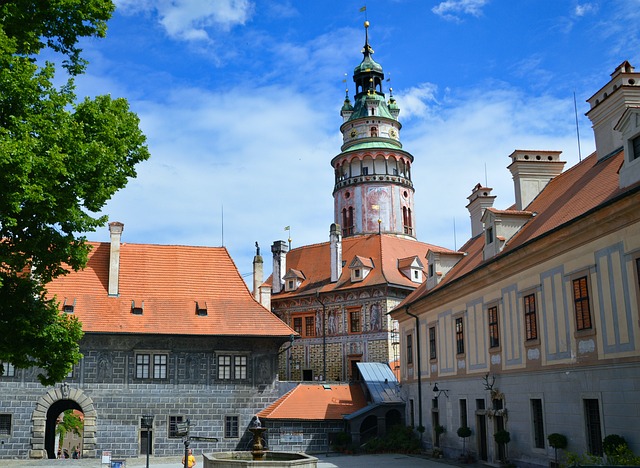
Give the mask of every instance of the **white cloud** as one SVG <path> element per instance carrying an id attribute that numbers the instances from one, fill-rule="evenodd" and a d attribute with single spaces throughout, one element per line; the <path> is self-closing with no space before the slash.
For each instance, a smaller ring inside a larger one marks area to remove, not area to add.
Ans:
<path id="1" fill-rule="evenodd" d="M 431 11 L 435 14 L 445 19 L 453 21 L 461 21 L 461 15 L 469 15 L 477 17 L 482 16 L 482 9 L 488 2 L 488 0 L 446 0 L 433 7 Z"/>
<path id="2" fill-rule="evenodd" d="M 142 12 L 157 14 L 159 23 L 163 26 L 168 35 L 173 38 L 189 41 L 205 41 L 210 39 L 209 28 L 220 30 L 224 32 L 229 31 L 232 27 L 245 24 L 249 19 L 253 11 L 253 3 L 247 0 L 116 0 L 116 5 L 123 14 L 138 14 Z"/>
<path id="3" fill-rule="evenodd" d="M 418 117 L 425 117 L 430 111 L 429 103 L 437 103 L 436 97 L 437 87 L 435 84 L 429 83 L 422 83 L 417 86 L 409 89 L 405 92 L 399 94 L 395 97 L 402 103 L 402 116 L 407 119 L 415 116 Z"/>
<path id="4" fill-rule="evenodd" d="M 577 4 L 575 7 L 574 12 L 575 16 L 580 17 L 582 17 L 592 13 L 596 13 L 598 8 L 596 3 L 584 3 L 582 4 Z"/>

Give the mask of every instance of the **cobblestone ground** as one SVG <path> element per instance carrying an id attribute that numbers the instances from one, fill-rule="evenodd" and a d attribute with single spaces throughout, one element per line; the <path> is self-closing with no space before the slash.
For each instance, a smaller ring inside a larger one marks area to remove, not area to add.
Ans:
<path id="1" fill-rule="evenodd" d="M 420 467 L 443 468 L 449 468 L 454 464 L 417 456 L 411 456 L 400 454 L 356 455 L 347 456 L 343 455 L 316 455 L 318 459 L 318 468 L 374 468 L 378 467 L 407 468 Z M 84 459 L 80 460 L 67 459 L 63 460 L 0 460 L 0 467 L 14 468 L 112 468 L 107 464 L 102 464 L 100 459 Z M 150 457 L 149 468 L 178 468 L 182 466 L 180 457 Z M 124 468 L 135 468 L 146 467 L 146 458 L 140 458 L 126 459 Z M 196 468 L 203 468 L 202 457 L 198 455 Z"/>

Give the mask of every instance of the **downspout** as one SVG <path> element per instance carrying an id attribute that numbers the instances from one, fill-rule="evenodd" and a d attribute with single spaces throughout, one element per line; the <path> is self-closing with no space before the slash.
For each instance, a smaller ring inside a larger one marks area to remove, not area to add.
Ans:
<path id="1" fill-rule="evenodd" d="M 406 313 L 410 316 L 415 318 L 416 322 L 416 333 L 415 331 L 416 339 L 417 365 L 418 391 L 418 400 L 419 422 L 419 427 L 425 428 L 424 427 L 422 419 L 422 402 L 421 379 L 421 361 L 420 357 L 421 355 L 420 344 L 419 321 L 419 317 L 413 314 L 409 310 L 409 304 L 405 308 Z M 420 432 L 420 437 L 422 437 L 423 432 Z"/>

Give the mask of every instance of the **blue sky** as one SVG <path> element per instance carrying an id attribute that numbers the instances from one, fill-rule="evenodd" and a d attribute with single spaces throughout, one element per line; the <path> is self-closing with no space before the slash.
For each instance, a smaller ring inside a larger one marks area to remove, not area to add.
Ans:
<path id="1" fill-rule="evenodd" d="M 333 172 L 329 161 L 340 152 L 340 111 L 345 93 L 345 80 L 353 97 L 352 71 L 362 58 L 365 13 L 359 11 L 365 2 L 348 0 L 116 0 L 117 9 L 108 26 L 107 38 L 83 42 L 89 72 L 77 80 L 78 97 L 107 94 L 128 99 L 148 139 L 152 158 L 138 167 L 138 177 L 110 201 L 103 212 L 113 221 L 125 222 L 123 242 L 219 246 L 224 242 L 242 274 L 250 273 L 255 241 L 259 241 L 269 274 L 271 242 L 288 237 L 283 227 L 290 226 L 294 246 L 327 241 L 333 214 Z M 451 248 L 460 246 L 470 235 L 469 213 L 464 207 L 474 185 L 487 182 L 497 197 L 494 207 L 507 208 L 514 200 L 508 156 L 516 149 L 561 150 L 566 169 L 579 161 L 573 99 L 576 94 L 583 158 L 595 149 L 585 100 L 605 84 L 614 68 L 626 59 L 640 68 L 640 32 L 640 6 L 639 0 L 578 1 L 574 0 L 367 0 L 370 42 L 399 104 L 403 148 L 414 155 L 413 176 L 418 239 Z M 108 241 L 107 228 L 87 235 L 90 240 Z"/>

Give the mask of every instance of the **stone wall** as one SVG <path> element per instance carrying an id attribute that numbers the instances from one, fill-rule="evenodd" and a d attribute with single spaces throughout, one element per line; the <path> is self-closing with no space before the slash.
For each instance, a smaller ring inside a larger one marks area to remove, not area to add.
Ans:
<path id="1" fill-rule="evenodd" d="M 170 416 L 190 419 L 192 424 L 191 436 L 218 437 L 218 442 L 190 442 L 195 452 L 218 450 L 245 450 L 250 442 L 250 435 L 246 430 L 254 415 L 275 401 L 280 395 L 276 373 L 277 357 L 276 352 L 283 340 L 262 338 L 222 339 L 200 337 L 184 338 L 113 337 L 85 335 L 80 347 L 84 357 L 66 382 L 52 387 L 43 387 L 36 381 L 37 369 L 16 370 L 13 377 L 0 377 L 0 414 L 11 419 L 10 435 L 0 435 L 0 459 L 45 457 L 46 440 L 45 433 L 56 426 L 50 421 L 66 409 L 80 409 L 84 412 L 86 426 L 83 441 L 84 457 L 98 457 L 103 450 L 110 450 L 113 458 L 136 457 L 145 452 L 146 429 L 141 428 L 141 415 L 148 414 L 155 416 L 152 431 L 152 455 L 161 456 L 180 455 L 184 449 L 182 437 L 169 437 Z M 137 379 L 135 375 L 135 352 L 162 352 L 168 355 L 167 375 L 165 379 Z M 222 380 L 217 374 L 217 355 L 228 354 L 247 356 L 246 378 Z M 225 438 L 225 420 L 227 416 L 238 418 L 238 437 Z"/>
<path id="2" fill-rule="evenodd" d="M 330 435 L 345 431 L 345 421 L 292 421 L 270 420 L 262 420 L 267 430 L 267 442 L 269 450 L 280 451 L 292 451 L 310 453 L 325 453 L 330 450 L 329 443 L 328 443 Z"/>

